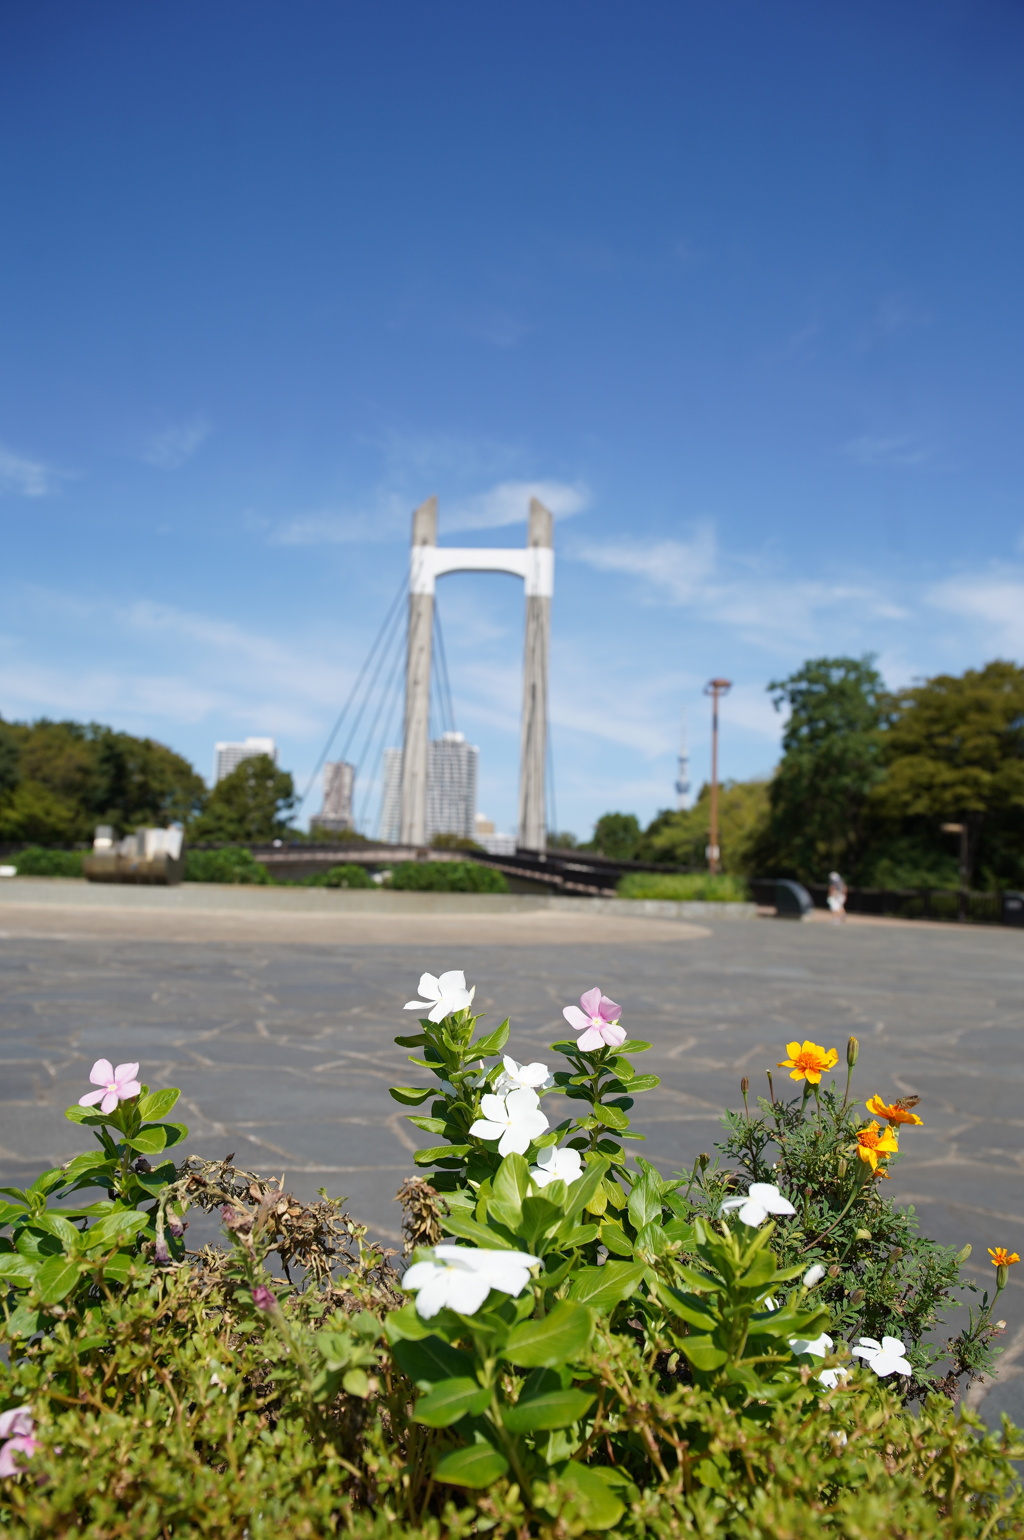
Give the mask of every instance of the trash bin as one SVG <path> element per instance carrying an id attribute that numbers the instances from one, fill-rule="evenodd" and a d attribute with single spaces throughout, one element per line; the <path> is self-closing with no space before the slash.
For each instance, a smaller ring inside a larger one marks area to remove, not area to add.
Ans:
<path id="1" fill-rule="evenodd" d="M 1024 893 L 1017 891 L 1004 891 L 1001 896 L 1002 900 L 1001 909 L 1001 920 L 1004 925 L 1019 926 L 1024 926 Z"/>
<path id="2" fill-rule="evenodd" d="M 787 879 L 777 879 L 775 885 L 775 894 L 776 916 L 794 919 L 802 919 L 813 907 L 813 902 L 806 888 L 798 882 Z"/>

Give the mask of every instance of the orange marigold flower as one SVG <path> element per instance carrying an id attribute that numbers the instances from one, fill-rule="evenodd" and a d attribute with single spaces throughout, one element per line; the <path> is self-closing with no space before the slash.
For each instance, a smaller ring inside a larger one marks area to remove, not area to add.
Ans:
<path id="1" fill-rule="evenodd" d="M 898 1101 L 891 1105 L 886 1105 L 880 1096 L 874 1094 L 865 1104 L 867 1109 L 874 1117 L 883 1119 L 890 1124 L 900 1124 L 923 1125 L 923 1120 L 915 1113 L 903 1106 Z"/>
<path id="2" fill-rule="evenodd" d="M 1001 1247 L 996 1248 L 987 1248 L 993 1264 L 996 1267 L 1012 1265 L 1020 1261 L 1019 1255 L 1015 1252 L 1011 1252 Z"/>
<path id="3" fill-rule="evenodd" d="M 867 1127 L 857 1132 L 857 1152 L 860 1159 L 870 1166 L 872 1173 L 879 1172 L 879 1163 L 887 1160 L 889 1155 L 898 1151 L 898 1142 L 896 1134 L 888 1127 L 881 1131 L 878 1122 L 872 1121 Z M 887 1175 L 883 1168 L 881 1175 Z"/>
<path id="4" fill-rule="evenodd" d="M 778 1062 L 778 1067 L 786 1067 L 791 1069 L 790 1078 L 795 1081 L 806 1079 L 809 1084 L 815 1085 L 820 1082 L 822 1074 L 832 1069 L 837 1062 L 838 1056 L 836 1049 L 826 1049 L 807 1040 L 802 1045 L 795 1041 L 787 1044 L 788 1060 Z"/>

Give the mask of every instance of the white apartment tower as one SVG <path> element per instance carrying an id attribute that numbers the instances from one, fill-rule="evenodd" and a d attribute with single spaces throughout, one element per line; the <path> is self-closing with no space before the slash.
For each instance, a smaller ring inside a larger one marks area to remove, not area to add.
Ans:
<path id="1" fill-rule="evenodd" d="M 321 811 L 314 820 L 316 826 L 327 831 L 338 832 L 354 827 L 353 807 L 354 795 L 355 767 L 351 763 L 343 761 L 330 762 L 324 764 L 323 802 Z"/>
<path id="2" fill-rule="evenodd" d="M 426 844 L 430 843 L 437 834 L 451 834 L 473 838 L 475 833 L 479 749 L 468 743 L 461 732 L 446 732 L 440 738 L 429 741 L 427 763 Z M 402 808 L 402 750 L 397 748 L 385 749 L 380 827 L 380 838 L 390 843 L 400 843 Z"/>
<path id="3" fill-rule="evenodd" d="M 232 772 L 246 759 L 264 755 L 269 756 L 276 764 L 277 760 L 277 747 L 274 739 L 267 737 L 248 737 L 242 742 L 218 742 L 215 746 L 215 761 L 214 784 L 218 783 Z"/>

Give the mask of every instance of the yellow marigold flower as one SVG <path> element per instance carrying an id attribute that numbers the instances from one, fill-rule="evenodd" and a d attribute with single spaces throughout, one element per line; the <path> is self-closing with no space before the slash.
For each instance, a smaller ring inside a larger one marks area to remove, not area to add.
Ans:
<path id="1" fill-rule="evenodd" d="M 815 1085 L 820 1082 L 822 1074 L 832 1069 L 837 1062 L 838 1056 L 836 1049 L 826 1049 L 809 1041 L 805 1041 L 802 1045 L 795 1041 L 787 1044 L 788 1060 L 778 1062 L 778 1067 L 786 1067 L 791 1069 L 790 1078 L 795 1081 L 806 1079 L 809 1084 Z"/>
<path id="2" fill-rule="evenodd" d="M 1020 1261 L 1019 1255 L 1015 1252 L 1010 1252 L 1000 1246 L 999 1248 L 987 1248 L 993 1264 L 996 1267 L 1012 1265 Z"/>
<path id="3" fill-rule="evenodd" d="M 898 1140 L 892 1129 L 887 1127 L 883 1132 L 877 1122 L 872 1121 L 866 1128 L 857 1131 L 857 1152 L 861 1160 L 870 1166 L 872 1173 L 879 1173 L 879 1163 L 887 1160 L 889 1155 L 898 1151 Z M 880 1174 L 887 1175 L 883 1168 Z"/>
<path id="4" fill-rule="evenodd" d="M 923 1125 L 923 1120 L 898 1100 L 891 1105 L 886 1105 L 880 1096 L 874 1094 L 865 1104 L 867 1109 L 874 1117 L 883 1119 L 890 1124 L 900 1124 Z"/>

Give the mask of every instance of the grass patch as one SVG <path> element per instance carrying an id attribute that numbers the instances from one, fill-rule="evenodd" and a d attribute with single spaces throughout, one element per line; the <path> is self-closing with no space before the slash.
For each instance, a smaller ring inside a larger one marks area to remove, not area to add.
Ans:
<path id="1" fill-rule="evenodd" d="M 744 879 L 728 874 L 712 875 L 708 873 L 677 874 L 669 873 L 629 873 L 620 880 L 617 887 L 617 896 L 629 899 L 646 899 L 680 901 L 727 902 L 747 901 L 749 896 Z"/>

